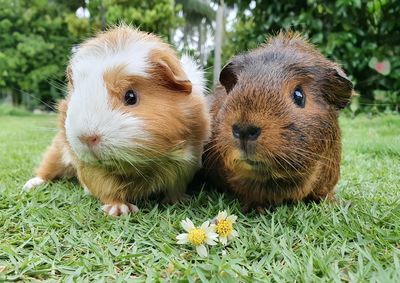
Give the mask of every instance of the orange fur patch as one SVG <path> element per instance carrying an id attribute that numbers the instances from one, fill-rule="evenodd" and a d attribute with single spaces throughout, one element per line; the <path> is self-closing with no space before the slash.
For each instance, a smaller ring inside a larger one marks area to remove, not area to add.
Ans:
<path id="1" fill-rule="evenodd" d="M 163 191 L 172 198 L 177 194 L 184 192 L 187 184 L 193 176 L 199 165 L 203 148 L 203 144 L 209 135 L 209 117 L 202 97 L 192 94 L 192 85 L 183 71 L 175 52 L 167 44 L 162 42 L 158 37 L 123 26 L 100 34 L 96 37 L 83 43 L 79 48 L 95 51 L 105 44 L 111 49 L 127 39 L 157 42 L 157 51 L 150 52 L 149 59 L 151 66 L 148 71 L 149 76 L 145 77 L 128 75 L 123 65 L 119 65 L 106 71 L 103 75 L 104 82 L 107 89 L 112 109 L 143 119 L 145 129 L 150 133 L 151 138 L 146 145 L 158 154 L 171 159 L 164 163 L 150 164 L 140 167 L 109 168 L 98 166 L 92 166 L 79 161 L 68 143 L 65 132 L 65 123 L 69 97 L 59 103 L 59 131 L 38 169 L 38 176 L 48 181 L 63 176 L 71 170 L 78 178 L 83 185 L 87 186 L 91 193 L 105 203 L 125 203 L 129 200 L 135 200 L 147 197 L 151 193 Z M 132 106 L 125 106 L 124 101 L 125 92 L 130 89 L 134 90 L 139 96 L 139 104 Z M 62 160 L 62 153 L 67 150 L 72 160 L 71 166 L 66 167 Z M 66 72 L 68 80 L 70 95 L 73 88 L 72 74 L 70 66 Z M 180 161 L 186 158 L 198 161 L 195 165 L 191 160 Z M 179 158 L 171 157 L 169 153 L 179 155 Z"/>

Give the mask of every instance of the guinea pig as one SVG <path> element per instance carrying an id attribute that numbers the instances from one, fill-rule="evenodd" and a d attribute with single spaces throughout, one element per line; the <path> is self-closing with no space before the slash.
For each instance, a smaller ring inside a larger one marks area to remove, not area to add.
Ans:
<path id="1" fill-rule="evenodd" d="M 158 37 L 126 26 L 120 26 L 99 34 L 80 45 L 72 56 L 67 69 L 68 93 L 66 99 L 59 104 L 59 130 L 50 147 L 45 154 L 35 177 L 25 184 L 24 189 L 28 190 L 43 183 L 68 175 L 75 175 L 86 191 L 99 199 L 103 204 L 102 209 L 107 213 L 114 216 L 139 211 L 133 203 L 152 195 L 165 195 L 164 201 L 170 203 L 180 200 L 184 195 L 187 185 L 201 165 L 201 157 L 205 143 L 210 134 L 210 122 L 204 94 L 204 81 L 203 74 L 193 60 L 186 56 L 179 60 L 175 51 Z"/>
<path id="2" fill-rule="evenodd" d="M 281 33 L 271 38 L 262 46 L 246 54 L 235 56 L 222 70 L 219 77 L 220 83 L 211 99 L 212 131 L 210 142 L 206 145 L 203 157 L 206 176 L 216 187 L 225 187 L 239 198 L 244 212 L 253 209 L 262 212 L 283 203 L 294 203 L 305 200 L 318 201 L 322 199 L 334 200 L 334 188 L 339 179 L 341 152 L 341 137 L 338 122 L 338 112 L 348 103 L 353 91 L 353 85 L 339 66 L 327 59 L 298 33 Z"/>

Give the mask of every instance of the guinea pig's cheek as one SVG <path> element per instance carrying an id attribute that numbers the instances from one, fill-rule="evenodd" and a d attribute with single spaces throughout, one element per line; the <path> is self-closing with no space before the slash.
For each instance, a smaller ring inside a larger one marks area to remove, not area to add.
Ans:
<path id="1" fill-rule="evenodd" d="M 252 174 L 253 168 L 249 163 L 248 163 L 241 160 L 242 158 L 242 154 L 238 149 L 237 151 L 236 149 L 231 151 L 226 155 L 224 159 L 225 167 L 239 175 L 243 176 L 241 177 L 248 176 L 253 176 L 254 174 L 253 172 Z"/>
<path id="2" fill-rule="evenodd" d="M 65 128 L 67 140 L 69 144 L 77 155 L 79 156 L 79 155 L 81 151 L 80 147 L 81 147 L 78 137 L 74 133 L 73 121 L 72 121 L 70 113 L 67 113 L 67 115 L 64 126 L 65 126 Z"/>
<path id="3" fill-rule="evenodd" d="M 246 171 L 250 171 L 254 168 L 251 165 L 245 162 L 240 162 L 238 168 L 241 172 Z"/>
<path id="4" fill-rule="evenodd" d="M 224 160 L 226 167 L 233 169 L 237 164 L 241 157 L 241 154 L 239 150 L 235 149 L 231 150 L 228 150 L 225 155 Z"/>
<path id="5" fill-rule="evenodd" d="M 65 123 L 66 137 L 68 142 L 72 149 L 80 160 L 84 160 L 85 161 L 91 159 L 92 157 L 88 151 L 86 146 L 82 144 L 82 143 L 79 139 L 80 133 L 80 129 L 76 126 L 79 122 L 74 119 L 70 117 L 76 117 L 72 115 L 67 115 Z"/>

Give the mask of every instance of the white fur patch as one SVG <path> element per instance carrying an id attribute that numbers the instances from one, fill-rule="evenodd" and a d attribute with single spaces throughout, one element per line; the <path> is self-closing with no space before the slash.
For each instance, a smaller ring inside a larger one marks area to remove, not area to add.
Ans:
<path id="1" fill-rule="evenodd" d="M 190 163 L 197 163 L 197 162 L 199 158 L 194 155 L 194 150 L 193 146 L 189 145 L 182 151 L 184 152 L 179 152 L 179 155 L 177 159 L 180 160 Z"/>
<path id="2" fill-rule="evenodd" d="M 191 81 L 192 85 L 192 93 L 193 93 L 197 95 L 204 95 L 205 89 L 205 84 L 204 73 L 203 71 L 191 57 L 187 55 L 183 55 L 181 59 L 181 61 L 182 67 L 188 78 Z"/>
<path id="3" fill-rule="evenodd" d="M 206 89 L 206 85 L 204 77 L 204 73 L 200 66 L 198 66 L 196 62 L 191 57 L 187 55 L 183 55 L 181 59 L 181 64 L 184 71 L 188 77 L 192 84 L 192 94 L 196 95 L 200 98 L 202 102 L 205 107 L 205 111 L 209 114 L 209 106 L 212 105 L 207 103 L 207 98 L 205 95 Z M 181 104 L 181 109 L 185 115 L 189 117 L 195 115 L 192 109 L 187 107 L 185 104 Z"/>
<path id="4" fill-rule="evenodd" d="M 129 75 L 136 75 L 147 76 L 146 70 L 149 66 L 148 59 L 149 52 L 157 47 L 158 42 L 146 40 L 142 37 L 129 36 L 131 37 L 121 37 L 115 45 L 108 42 L 101 42 L 104 44 L 88 44 L 78 49 L 71 60 L 71 68 L 73 76 L 73 90 L 70 96 L 65 124 L 67 140 L 80 159 L 88 162 L 95 161 L 94 155 L 85 144 L 80 141 L 79 137 L 83 135 L 100 135 L 100 143 L 93 148 L 94 154 L 104 160 L 116 150 L 121 151 L 134 148 L 150 138 L 150 134 L 146 131 L 144 121 L 138 117 L 134 117 L 129 113 L 125 113 L 118 109 L 113 109 L 109 101 L 109 96 L 103 80 L 103 74 L 110 68 L 123 64 Z"/>
<path id="5" fill-rule="evenodd" d="M 135 141 L 142 141 L 148 139 L 150 135 L 145 129 L 145 124 L 141 119 L 111 108 L 108 103 L 108 95 L 106 89 L 99 87 L 96 92 L 97 96 L 92 92 L 78 89 L 72 96 L 69 104 L 65 124 L 67 139 L 69 143 L 79 158 L 86 161 L 94 161 L 92 154 L 87 146 L 80 141 L 79 137 L 83 135 L 93 135 L 95 134 L 100 136 L 100 142 L 94 149 L 100 158 L 112 153 L 111 150 L 131 148 L 135 148 Z"/>
<path id="6" fill-rule="evenodd" d="M 72 158 L 70 154 L 67 149 L 68 148 L 63 147 L 62 152 L 62 161 L 65 166 L 70 166 L 72 163 Z"/>
<path id="7" fill-rule="evenodd" d="M 108 42 L 101 44 L 88 44 L 87 46 L 79 47 L 71 60 L 72 79 L 74 83 L 88 77 L 94 72 L 98 71 L 101 73 L 110 68 L 120 65 L 125 65 L 128 72 L 133 75 L 147 76 L 148 75 L 146 71 L 149 67 L 148 60 L 148 53 L 159 46 L 157 42 L 146 40 L 142 37 L 136 36 L 132 32 L 132 36 L 126 37 L 121 36 L 115 45 Z"/>
<path id="8" fill-rule="evenodd" d="M 23 190 L 28 191 L 29 191 L 34 188 L 41 185 L 46 182 L 41 178 L 39 177 L 35 177 L 27 181 L 23 187 Z"/>

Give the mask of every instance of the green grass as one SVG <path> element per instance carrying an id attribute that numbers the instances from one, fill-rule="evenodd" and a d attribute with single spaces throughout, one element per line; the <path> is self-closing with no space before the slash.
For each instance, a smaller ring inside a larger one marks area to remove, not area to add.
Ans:
<path id="1" fill-rule="evenodd" d="M 65 180 L 44 186 L 30 193 L 21 192 L 21 187 L 30 176 L 55 132 L 55 118 L 51 116 L 30 116 L 22 117 L 0 116 L 0 280 L 96 281 L 119 282 L 129 280 L 133 282 L 174 281 L 197 281 L 252 282 L 256 281 L 319 282 L 345 281 L 362 282 L 372 281 L 400 283 L 400 116 L 385 116 L 369 119 L 363 116 L 353 119 L 341 118 L 344 138 L 342 170 L 342 178 L 337 188 L 339 198 L 351 201 L 351 206 L 323 203 L 279 207 L 275 212 L 264 215 L 241 215 L 237 201 L 216 193 L 203 192 L 185 205 L 162 206 L 152 202 L 139 203 L 141 210 L 138 214 L 127 217 L 113 218 L 104 215 L 99 211 L 100 204 L 97 200 L 87 196 L 75 181 Z M 214 247 L 206 259 L 199 258 L 190 247 L 175 245 L 175 236 L 182 231 L 179 222 L 187 216 L 199 224 L 224 209 L 239 216 L 236 228 L 241 236 L 226 248 Z"/>
<path id="2" fill-rule="evenodd" d="M 30 116 L 31 114 L 29 111 L 24 108 L 20 107 L 14 107 L 10 105 L 0 103 L 0 116 L 10 115 L 11 116 Z"/>

